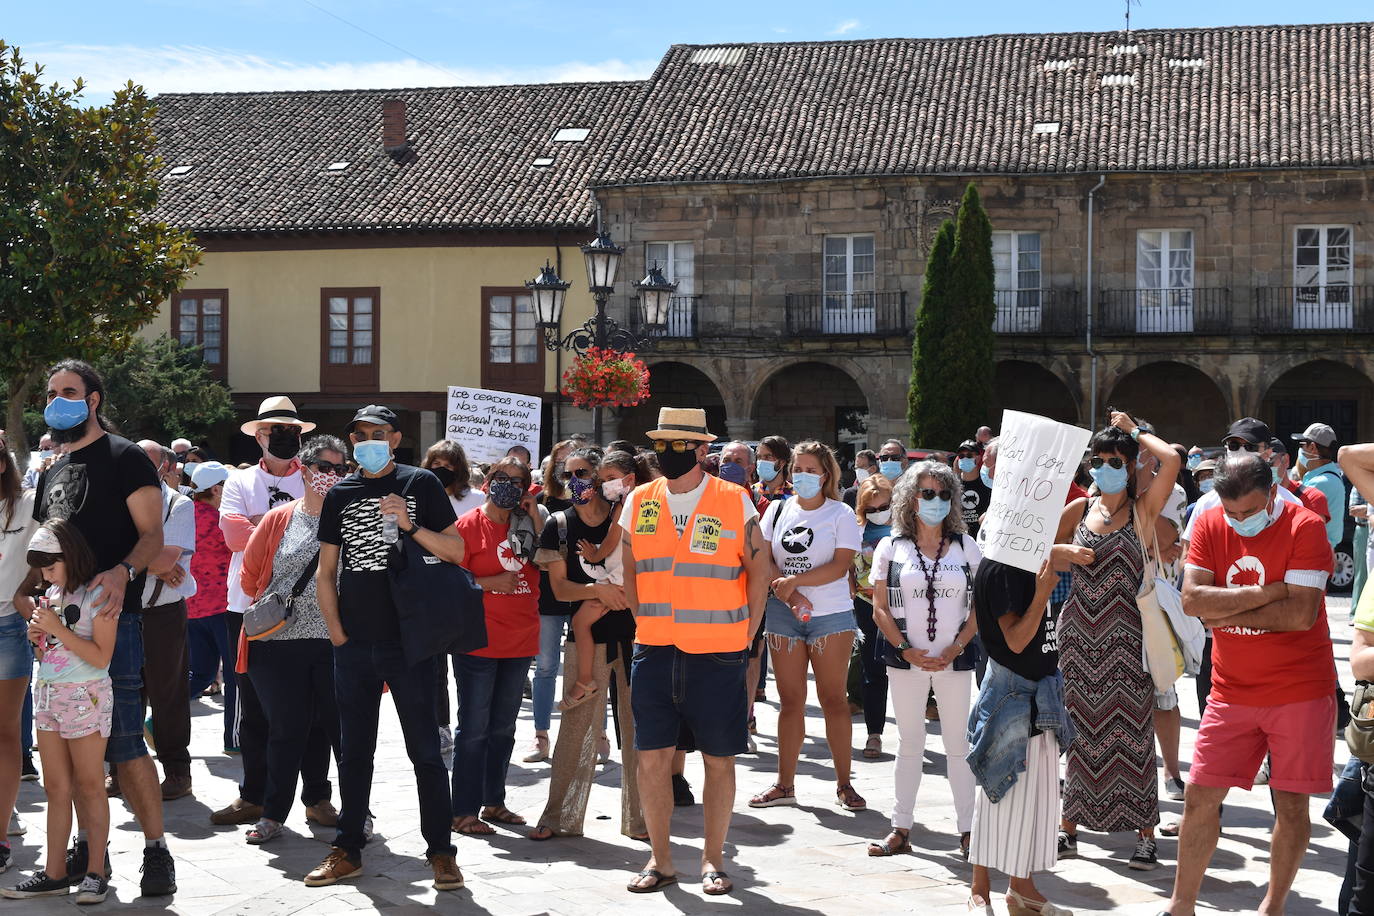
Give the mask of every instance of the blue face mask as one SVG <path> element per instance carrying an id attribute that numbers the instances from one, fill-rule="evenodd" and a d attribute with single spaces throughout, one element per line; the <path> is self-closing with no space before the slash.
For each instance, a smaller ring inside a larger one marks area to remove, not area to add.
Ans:
<path id="1" fill-rule="evenodd" d="M 1198 483 L 1200 492 L 1204 494 L 1212 491 L 1214 487 L 1215 483 L 1212 478 L 1208 478 Z"/>
<path id="2" fill-rule="evenodd" d="M 374 474 L 378 473 L 391 462 L 391 448 L 387 442 L 379 440 L 368 440 L 354 445 L 353 450 L 354 458 L 363 469 L 369 473 Z"/>
<path id="3" fill-rule="evenodd" d="M 882 475 L 892 481 L 896 481 L 901 475 L 903 471 L 901 460 L 884 459 L 879 461 L 879 470 Z"/>
<path id="4" fill-rule="evenodd" d="M 770 482 L 778 476 L 779 468 L 777 461 L 761 459 L 756 462 L 756 471 L 761 481 L 766 482 Z"/>
<path id="5" fill-rule="evenodd" d="M 940 525 L 948 516 L 952 501 L 938 498 L 928 500 L 923 498 L 918 498 L 918 515 L 922 522 L 932 527 Z"/>
<path id="6" fill-rule="evenodd" d="M 1114 494 L 1120 492 L 1126 488 L 1129 475 L 1128 467 L 1114 468 L 1107 464 L 1103 464 L 1100 468 L 1091 468 L 1090 473 L 1100 492 L 1104 494 Z"/>
<path id="7" fill-rule="evenodd" d="M 962 473 L 971 473 L 975 468 L 977 463 L 975 458 L 959 458 L 957 463 L 959 471 Z"/>
<path id="8" fill-rule="evenodd" d="M 1280 471 L 1277 467 L 1271 467 L 1272 483 L 1276 485 L 1280 483 L 1282 479 L 1282 475 Z"/>
<path id="9" fill-rule="evenodd" d="M 89 415 L 89 407 L 85 399 L 69 399 L 55 396 L 47 405 L 44 412 L 44 418 L 49 427 L 54 430 L 63 431 L 73 429 L 86 421 Z"/>
<path id="10" fill-rule="evenodd" d="M 733 462 L 722 462 L 719 468 L 719 478 L 742 486 L 746 485 L 747 479 L 747 473 L 744 466 Z"/>
<path id="11" fill-rule="evenodd" d="M 1186 466 L 1191 471 L 1195 470 L 1201 463 L 1203 459 L 1201 454 L 1199 453 L 1188 456 Z"/>
<path id="12" fill-rule="evenodd" d="M 986 467 L 980 468 L 980 478 L 983 484 L 990 489 L 994 486 L 993 478 Z"/>
<path id="13" fill-rule="evenodd" d="M 1256 536 L 1262 532 L 1268 527 L 1272 520 L 1267 505 L 1265 510 L 1254 514 L 1239 522 L 1226 515 L 1226 521 L 1235 532 L 1242 537 L 1248 538 Z"/>
<path id="14" fill-rule="evenodd" d="M 821 493 L 822 476 L 817 474 L 797 471 L 793 473 L 792 482 L 795 492 L 799 497 L 807 499 L 813 498 Z"/>

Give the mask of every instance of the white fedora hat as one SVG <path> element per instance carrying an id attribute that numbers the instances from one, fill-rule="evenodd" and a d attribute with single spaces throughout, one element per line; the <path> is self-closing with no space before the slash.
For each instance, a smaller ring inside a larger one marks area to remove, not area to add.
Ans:
<path id="1" fill-rule="evenodd" d="M 261 425 L 294 425 L 300 427 L 303 434 L 316 428 L 316 424 L 299 419 L 294 403 L 288 396 L 274 396 L 264 399 L 261 403 L 257 417 L 241 425 L 241 430 L 245 435 L 254 436 Z"/>
<path id="2" fill-rule="evenodd" d="M 678 439 L 709 442 L 714 442 L 718 438 L 707 430 L 705 410 L 698 408 L 682 408 L 662 407 L 659 413 L 658 427 L 647 432 L 647 438 L 654 439 L 673 440 Z"/>

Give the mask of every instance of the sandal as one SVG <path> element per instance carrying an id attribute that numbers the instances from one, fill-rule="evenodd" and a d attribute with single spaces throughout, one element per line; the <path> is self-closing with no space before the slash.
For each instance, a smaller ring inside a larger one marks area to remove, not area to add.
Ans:
<path id="1" fill-rule="evenodd" d="M 677 874 L 664 874 L 654 869 L 646 869 L 637 874 L 634 881 L 627 885 L 627 890 L 632 893 L 644 894 L 659 891 L 677 882 Z M 653 884 L 638 884 L 637 881 L 643 878 L 653 878 Z"/>
<path id="2" fill-rule="evenodd" d="M 877 759 L 881 757 L 882 753 L 882 740 L 880 735 L 869 735 L 862 753 L 862 756 L 866 759 Z"/>
<path id="3" fill-rule="evenodd" d="M 473 814 L 454 818 L 451 824 L 452 831 L 469 836 L 486 836 L 496 834 L 495 829 Z"/>
<path id="4" fill-rule="evenodd" d="M 527 824 L 526 819 L 502 805 L 503 806 L 489 806 L 484 809 L 481 816 L 485 821 L 517 826 Z"/>
<path id="5" fill-rule="evenodd" d="M 569 711 L 581 705 L 594 696 L 598 691 L 598 686 L 594 683 L 588 684 L 576 681 L 575 687 L 580 693 L 567 696 L 557 704 L 560 711 Z"/>
<path id="6" fill-rule="evenodd" d="M 866 800 L 860 796 L 850 783 L 846 783 L 837 787 L 836 793 L 838 805 L 850 811 L 860 811 L 866 809 Z"/>
<path id="7" fill-rule="evenodd" d="M 784 786 L 775 783 L 766 790 L 750 799 L 749 806 L 755 808 L 762 808 L 778 806 L 795 806 L 797 803 L 793 786 Z"/>
<path id="8" fill-rule="evenodd" d="M 262 845 L 283 835 L 285 831 L 283 824 L 268 819 L 262 818 L 245 832 L 245 841 L 251 845 Z"/>
<path id="9" fill-rule="evenodd" d="M 909 839 L 909 830 L 894 827 L 881 843 L 869 843 L 868 848 L 868 855 L 872 857 L 885 857 L 907 852 L 911 852 L 912 848 Z M 894 844 L 894 839 L 898 841 Z"/>
<path id="10" fill-rule="evenodd" d="M 551 828 L 545 825 L 539 825 L 526 836 L 529 840 L 540 842 L 550 840 L 562 836 Z"/>
<path id="11" fill-rule="evenodd" d="M 962 858 L 965 862 L 969 861 L 971 842 L 971 833 L 965 832 L 961 834 L 959 844 L 959 851 Z"/>
<path id="12" fill-rule="evenodd" d="M 715 896 L 728 894 L 733 890 L 733 886 L 728 877 L 723 871 L 708 871 L 702 874 L 703 889 L 704 894 Z"/>

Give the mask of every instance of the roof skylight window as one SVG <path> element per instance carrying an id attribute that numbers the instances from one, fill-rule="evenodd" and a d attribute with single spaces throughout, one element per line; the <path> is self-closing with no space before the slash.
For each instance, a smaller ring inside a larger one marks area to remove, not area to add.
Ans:
<path id="1" fill-rule="evenodd" d="M 551 156 L 547 156 L 545 157 L 538 157 L 534 159 L 532 165 L 536 168 L 549 168 L 554 164 L 555 158 Z"/>
<path id="2" fill-rule="evenodd" d="M 1035 122 L 1033 126 L 1033 135 L 1057 135 L 1060 131 L 1061 125 L 1059 121 L 1044 121 L 1042 122 Z"/>
<path id="3" fill-rule="evenodd" d="M 332 171 L 341 171 L 347 168 L 351 164 L 347 161 L 334 161 L 327 166 L 327 170 Z"/>
<path id="4" fill-rule="evenodd" d="M 174 166 L 169 172 L 169 176 L 179 176 L 187 174 L 193 170 L 193 166 L 188 165 Z"/>
<path id="5" fill-rule="evenodd" d="M 553 142 L 559 142 L 578 143 L 586 140 L 590 132 L 589 128 L 566 127 L 558 129 L 553 138 Z"/>

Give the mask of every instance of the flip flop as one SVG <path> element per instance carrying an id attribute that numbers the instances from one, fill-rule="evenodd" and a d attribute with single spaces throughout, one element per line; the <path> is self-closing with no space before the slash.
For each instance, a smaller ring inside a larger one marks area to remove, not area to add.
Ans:
<path id="1" fill-rule="evenodd" d="M 702 875 L 703 889 L 704 894 L 715 896 L 728 894 L 732 892 L 733 886 L 725 872 L 721 871 L 708 871 Z M 723 882 L 718 884 L 715 882 Z"/>
<path id="2" fill-rule="evenodd" d="M 627 884 L 627 890 L 632 893 L 642 894 L 656 892 L 662 890 L 668 886 L 676 883 L 678 879 L 676 874 L 666 875 L 654 869 L 645 869 L 636 875 L 636 878 L 652 877 L 655 883 L 648 885 L 638 885 L 634 883 Z"/>

